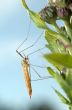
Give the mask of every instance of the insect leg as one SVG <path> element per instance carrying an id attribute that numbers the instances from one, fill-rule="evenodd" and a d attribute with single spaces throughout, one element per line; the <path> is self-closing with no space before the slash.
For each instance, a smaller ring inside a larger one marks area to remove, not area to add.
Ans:
<path id="1" fill-rule="evenodd" d="M 33 71 L 37 74 L 40 79 L 38 79 L 36 80 L 44 79 L 53 78 L 51 76 L 47 76 L 43 77 L 40 75 L 39 74 L 33 67 L 31 67 Z"/>
<path id="2" fill-rule="evenodd" d="M 22 54 L 17 50 L 15 51 L 23 58 L 24 58 Z M 24 56 L 25 56 L 25 55 L 24 54 Z"/>
<path id="3" fill-rule="evenodd" d="M 31 19 L 30 19 L 28 32 L 27 31 L 27 36 L 24 40 L 18 47 L 16 50 L 18 50 L 24 43 L 25 42 L 26 42 L 29 36 L 31 23 Z"/>
<path id="4" fill-rule="evenodd" d="M 33 44 L 26 48 L 21 51 L 20 52 L 20 53 L 32 47 L 36 44 L 37 44 L 37 43 L 41 37 L 44 31 L 43 31 L 36 40 Z"/>
<path id="5" fill-rule="evenodd" d="M 29 35 L 31 23 L 31 19 L 30 19 L 28 32 L 27 31 L 27 36 L 24 40 L 18 47 L 16 50 L 17 53 L 23 58 L 24 58 L 23 55 L 25 56 L 25 54 L 22 55 L 18 50 L 19 50 L 19 49 L 24 43 L 25 42 L 27 41 Z"/>
<path id="6" fill-rule="evenodd" d="M 34 65 L 30 63 L 31 66 L 42 68 L 47 68 L 47 66 L 46 66 Z"/>
<path id="7" fill-rule="evenodd" d="M 35 79 L 31 79 L 31 81 L 35 81 L 44 80 L 51 78 L 53 78 L 49 76 L 48 78 L 41 78 Z"/>
<path id="8" fill-rule="evenodd" d="M 27 56 L 29 56 L 45 48 L 47 48 L 45 46 L 35 51 L 28 54 Z"/>

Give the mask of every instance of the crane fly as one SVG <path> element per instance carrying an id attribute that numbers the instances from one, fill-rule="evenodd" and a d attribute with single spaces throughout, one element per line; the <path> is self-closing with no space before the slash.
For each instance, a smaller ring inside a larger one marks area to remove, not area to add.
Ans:
<path id="1" fill-rule="evenodd" d="M 16 49 L 16 51 L 23 59 L 21 63 L 22 65 L 24 76 L 26 84 L 27 89 L 30 97 L 31 98 L 32 93 L 31 80 L 29 74 L 30 67 L 29 62 L 29 61 L 28 57 L 25 56 L 24 58 Z"/>
<path id="2" fill-rule="evenodd" d="M 32 67 L 46 68 L 48 67 L 39 66 L 39 65 L 30 64 L 29 57 L 31 55 L 45 48 L 45 46 L 39 49 L 34 51 L 35 52 L 32 52 L 27 55 L 26 55 L 23 53 L 22 52 L 32 47 L 38 42 L 41 37 L 43 33 L 44 32 L 42 32 L 33 44 L 28 47 L 24 49 L 19 52 L 18 50 L 24 43 L 25 42 L 26 42 L 28 38 L 28 34 L 27 37 L 21 44 L 17 49 L 16 52 L 21 56 L 22 60 L 21 64 L 22 64 L 23 71 L 26 84 L 26 85 L 28 92 L 28 93 L 31 99 L 32 94 L 32 90 L 31 81 L 43 80 L 44 79 L 53 78 L 49 76 L 43 77 L 38 74 L 38 72 Z M 30 68 L 32 68 L 33 71 L 38 75 L 39 79 L 33 80 L 31 80 Z M 28 33 L 29 35 L 29 32 Z"/>

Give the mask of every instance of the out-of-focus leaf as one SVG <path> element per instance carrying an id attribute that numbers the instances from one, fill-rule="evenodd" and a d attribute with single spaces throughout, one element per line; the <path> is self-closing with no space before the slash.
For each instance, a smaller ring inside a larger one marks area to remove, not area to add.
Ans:
<path id="1" fill-rule="evenodd" d="M 72 55 L 72 46 L 69 39 L 64 35 L 58 33 L 54 31 L 48 29 L 48 30 L 45 31 L 45 38 L 50 46 L 50 47 L 54 49 L 54 52 L 67 53 L 71 55 Z"/>
<path id="2" fill-rule="evenodd" d="M 46 68 L 48 69 L 48 71 L 56 80 L 64 91 L 69 99 L 72 100 L 72 86 L 68 85 L 66 81 L 63 79 L 61 75 L 60 75 L 52 69 L 50 67 Z"/>
<path id="3" fill-rule="evenodd" d="M 63 22 L 65 23 L 65 28 L 68 35 L 72 42 L 72 28 L 70 24 L 71 23 L 67 21 Z"/>
<path id="4" fill-rule="evenodd" d="M 70 107 L 69 105 L 69 110 L 72 110 L 72 104 Z"/>
<path id="5" fill-rule="evenodd" d="M 56 45 L 53 46 L 53 42 L 51 43 L 50 43 L 47 45 L 45 46 L 49 49 L 50 49 L 51 52 L 59 52 L 58 48 L 55 48 L 58 46 Z"/>
<path id="6" fill-rule="evenodd" d="M 70 21 L 71 27 L 72 25 L 72 16 L 71 14 Z"/>
<path id="7" fill-rule="evenodd" d="M 55 33 L 52 33 L 47 30 L 46 32 L 45 30 L 45 38 L 47 41 L 49 45 L 49 49 L 50 47 L 52 51 L 53 49 L 53 52 L 63 52 L 64 53 L 65 52 L 64 45 L 60 40 L 62 39 L 58 36 L 58 34 L 54 32 Z M 62 43 L 58 43 L 58 41 L 60 42 Z"/>
<path id="8" fill-rule="evenodd" d="M 48 43 L 49 44 L 45 46 L 51 50 L 51 52 L 57 52 L 62 53 L 60 52 L 65 53 L 66 53 L 66 51 L 63 44 L 62 43 L 58 43 L 58 41 L 62 38 L 58 37 L 59 35 L 57 33 L 46 30 L 45 33 L 45 39 L 46 39 Z M 57 68 L 59 69 L 57 70 L 62 70 L 64 66 L 58 64 L 54 62 L 53 65 Z M 60 40 L 60 42 L 61 42 L 61 41 Z"/>
<path id="9" fill-rule="evenodd" d="M 72 86 L 72 69 L 67 69 L 66 74 L 66 80 L 68 84 Z"/>
<path id="10" fill-rule="evenodd" d="M 39 28 L 47 29 L 47 26 L 45 22 L 41 19 L 40 15 L 30 10 L 27 5 L 25 1 L 26 0 L 22 0 L 22 3 L 24 7 L 25 7 L 29 14 L 31 18 L 34 22 Z"/>
<path id="11" fill-rule="evenodd" d="M 55 64 L 53 63 L 60 65 L 61 65 L 68 68 L 72 68 L 72 56 L 68 54 L 57 53 L 53 53 L 51 54 L 45 54 L 44 56 L 50 63 Z"/>
<path id="12" fill-rule="evenodd" d="M 65 45 L 70 45 L 70 41 L 67 39 L 65 35 L 57 33 L 57 32 L 49 30 L 46 30 L 45 33 L 45 37 L 47 40 L 47 36 L 48 38 L 50 34 L 52 37 L 50 40 L 53 38 L 55 40 L 59 40 L 60 41 Z"/>
<path id="13" fill-rule="evenodd" d="M 45 23 L 41 18 L 40 15 L 32 11 L 29 12 L 31 13 L 29 13 L 31 18 L 37 26 L 37 27 L 45 29 L 47 29 L 47 27 Z"/>
<path id="14" fill-rule="evenodd" d="M 64 104 L 68 104 L 69 106 L 70 103 L 67 98 L 64 97 L 60 92 L 55 89 L 54 90 L 61 100 Z"/>
<path id="15" fill-rule="evenodd" d="M 47 41 L 50 47 L 51 48 L 55 49 L 52 51 L 56 52 L 65 53 L 70 53 L 68 54 L 72 55 L 72 46 L 69 39 L 64 35 L 58 33 L 54 31 L 52 31 L 48 29 L 48 30 L 45 31 L 45 38 Z"/>

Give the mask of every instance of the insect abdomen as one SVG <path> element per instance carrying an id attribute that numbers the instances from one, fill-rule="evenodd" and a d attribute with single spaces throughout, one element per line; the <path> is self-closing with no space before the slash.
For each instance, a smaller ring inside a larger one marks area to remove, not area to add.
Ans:
<path id="1" fill-rule="evenodd" d="M 31 99 L 32 91 L 31 82 L 28 70 L 28 65 L 26 63 L 22 62 L 22 64 L 24 75 L 26 83 L 26 86 L 30 97 Z"/>

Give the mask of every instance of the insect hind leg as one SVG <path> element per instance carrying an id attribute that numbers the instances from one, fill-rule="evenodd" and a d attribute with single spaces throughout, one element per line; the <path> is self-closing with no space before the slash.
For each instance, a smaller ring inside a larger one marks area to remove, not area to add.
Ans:
<path id="1" fill-rule="evenodd" d="M 47 76 L 43 77 L 37 72 L 35 68 L 31 67 L 34 72 L 38 75 L 39 79 L 31 80 L 32 81 L 45 80 L 43 79 L 53 78 L 51 76 Z"/>

